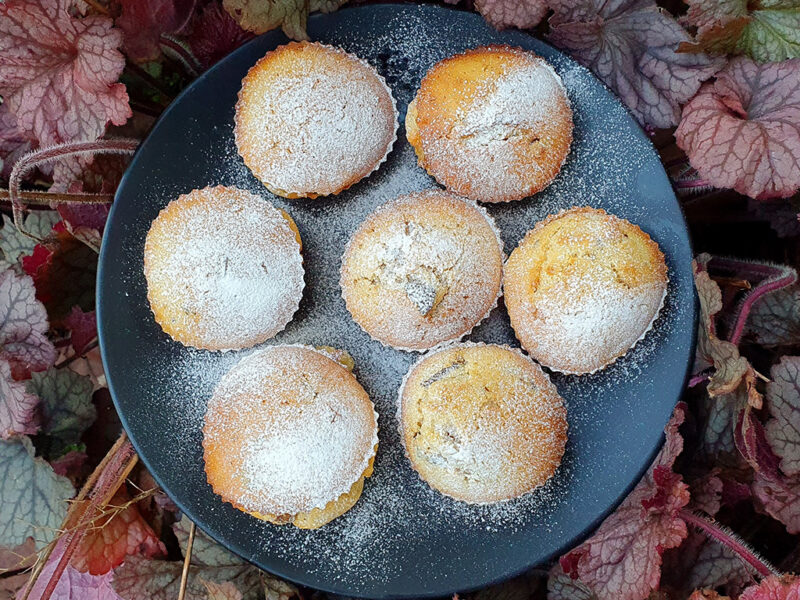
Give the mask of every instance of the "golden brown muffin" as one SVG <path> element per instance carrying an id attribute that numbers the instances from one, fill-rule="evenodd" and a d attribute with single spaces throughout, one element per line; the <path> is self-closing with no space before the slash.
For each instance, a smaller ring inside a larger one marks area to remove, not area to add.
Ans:
<path id="1" fill-rule="evenodd" d="M 340 282 L 346 306 L 355 320 L 369 335 L 387 345 L 404 350 L 426 350 L 443 342 L 457 339 L 469 333 L 495 306 L 501 289 L 503 256 L 502 244 L 493 221 L 484 210 L 472 202 L 440 190 L 427 190 L 402 196 L 381 206 L 366 219 L 352 237 L 343 256 Z"/>
<path id="2" fill-rule="evenodd" d="M 306 346 L 273 346 L 259 350 L 243 359 L 221 379 L 209 401 L 203 427 L 203 443 L 206 474 L 214 492 L 237 508 L 261 519 L 278 524 L 291 523 L 300 528 L 318 528 L 349 510 L 361 495 L 365 478 L 370 476 L 377 447 L 377 416 L 367 394 L 347 368 L 324 353 Z"/>
<path id="3" fill-rule="evenodd" d="M 238 152 L 252 172 L 272 193 L 289 198 L 312 198 L 339 193 L 373 172 L 386 158 L 396 138 L 397 116 L 395 102 L 383 78 L 365 61 L 338 48 L 310 42 L 293 42 L 269 52 L 252 67 L 242 82 L 235 113 L 235 136 Z"/>
<path id="4" fill-rule="evenodd" d="M 148 299 L 156 321 L 174 339 L 186 345 L 209 350 L 223 350 L 247 348 L 271 338 L 284 328 L 298 308 L 304 286 L 301 248 L 296 226 L 289 216 L 258 196 L 237 188 L 217 186 L 192 191 L 169 203 L 152 223 L 146 238 L 144 253 L 144 273 L 147 281 Z"/>
<path id="5" fill-rule="evenodd" d="M 599 209 L 585 207 L 570 209 L 541 221 L 529 232 L 512 253 L 505 266 L 505 302 L 513 328 L 523 347 L 542 365 L 568 374 L 586 374 L 602 369 L 627 352 L 651 327 L 664 301 L 668 280 L 664 256 L 655 242 L 637 226 Z"/>
<path id="6" fill-rule="evenodd" d="M 408 140 L 415 149 L 421 166 L 452 192 L 483 202 L 504 202 L 522 199 L 544 189 L 558 174 L 569 152 L 573 127 L 571 107 L 561 79 L 544 59 L 529 51 L 504 45 L 496 45 L 476 48 L 443 60 L 432 67 L 423 79 L 416 97 L 409 106 L 405 122 Z"/>
<path id="7" fill-rule="evenodd" d="M 457 344 L 424 356 L 409 372 L 400 391 L 400 418 L 401 436 L 412 466 L 431 487 L 446 495 L 468 503 L 487 503 L 516 498 L 544 484 L 556 471 L 564 452 L 567 436 L 566 410 L 556 389 L 538 365 L 518 351 L 497 345 Z"/>

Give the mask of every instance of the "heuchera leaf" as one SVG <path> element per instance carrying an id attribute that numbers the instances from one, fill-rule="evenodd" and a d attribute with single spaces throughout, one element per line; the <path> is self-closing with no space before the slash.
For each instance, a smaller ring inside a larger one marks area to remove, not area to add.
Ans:
<path id="1" fill-rule="evenodd" d="M 563 572 L 561 566 L 557 563 L 550 571 L 547 583 L 547 600 L 598 600 L 598 596 L 593 591 L 580 581 L 571 577 Z"/>
<path id="2" fill-rule="evenodd" d="M 111 512 L 97 519 L 76 550 L 70 564 L 79 571 L 99 575 L 107 573 L 122 563 L 128 556 L 139 555 L 147 557 L 158 557 L 166 554 L 166 549 L 155 533 L 142 517 L 135 504 L 131 504 L 122 510 Z M 124 488 L 120 488 L 110 502 L 109 507 L 120 507 L 129 502 L 130 498 Z"/>
<path id="3" fill-rule="evenodd" d="M 713 517 L 719 510 L 721 506 L 721 497 L 723 489 L 723 481 L 718 477 L 716 468 L 704 475 L 691 481 L 689 485 L 692 507 L 700 510 Z"/>
<path id="4" fill-rule="evenodd" d="M 242 594 L 232 582 L 216 583 L 201 579 L 201 582 L 205 587 L 208 593 L 207 600 L 242 600 Z"/>
<path id="5" fill-rule="evenodd" d="M 295 600 L 303 598 L 297 587 L 284 581 L 268 575 L 262 571 L 261 575 L 263 586 L 263 592 L 266 600 Z"/>
<path id="6" fill-rule="evenodd" d="M 673 18 L 658 8 L 653 0 L 556 0 L 553 4 L 554 14 L 550 19 L 551 32 L 549 38 L 555 45 L 567 50 L 577 60 L 594 71 L 622 100 L 641 123 L 660 128 L 670 127 L 678 123 L 681 105 L 696 93 L 701 83 L 715 73 L 724 63 L 701 54 L 679 54 L 675 51 L 680 43 L 689 40 L 688 34 Z"/>
<path id="7" fill-rule="evenodd" d="M 512 28 L 529 29 L 538 25 L 547 13 L 548 7 L 546 0 L 475 0 L 475 7 L 492 26 L 498 29 Z"/>
<path id="8" fill-rule="evenodd" d="M 51 368 L 44 372 L 32 374 L 31 379 L 27 384 L 27 390 L 41 399 L 42 421 L 42 432 L 46 437 L 43 444 L 36 442 L 47 458 L 55 458 L 62 455 L 67 447 L 79 442 L 82 434 L 91 426 L 97 415 L 92 399 L 93 386 L 90 379 L 67 369 Z"/>
<path id="9" fill-rule="evenodd" d="M 698 414 L 703 420 L 698 449 L 698 454 L 711 464 L 721 462 L 731 462 L 725 459 L 735 456 L 736 449 L 733 437 L 733 431 L 739 411 L 747 404 L 746 393 L 742 393 L 743 386 L 730 394 L 726 394 L 713 397 L 706 395 L 698 401 Z"/>
<path id="10" fill-rule="evenodd" d="M 59 475 L 66 477 L 74 483 L 80 479 L 87 461 L 88 456 L 84 450 L 70 449 L 60 457 L 51 461 L 51 465 L 54 471 Z"/>
<path id="11" fill-rule="evenodd" d="M 800 475 L 800 357 L 784 357 L 771 369 L 771 381 L 767 385 L 767 407 L 771 418 L 766 424 L 765 428 L 767 441 L 780 460 L 780 470 L 788 476 Z"/>
<path id="12" fill-rule="evenodd" d="M 17 160 L 31 148 L 31 139 L 22 132 L 17 125 L 16 117 L 8 109 L 8 105 L 5 103 L 0 104 L 0 178 L 7 179 L 10 175 L 12 167 Z"/>
<path id="13" fill-rule="evenodd" d="M 34 285 L 30 277 L 17 275 L 11 268 L 0 273 L 0 355 L 10 363 L 13 376 L 18 379 L 26 378 L 31 371 L 41 371 L 51 366 L 55 360 L 56 352 L 52 342 L 47 338 L 48 324 L 46 311 L 40 302 L 36 301 Z"/>
<path id="14" fill-rule="evenodd" d="M 689 10 L 682 20 L 684 24 L 697 26 L 697 43 L 686 47 L 686 51 L 703 51 L 724 54 L 745 54 L 761 62 L 776 61 L 800 57 L 800 3 L 794 0 L 688 0 Z"/>
<path id="15" fill-rule="evenodd" d="M 114 572 L 113 586 L 116 593 L 127 599 L 170 600 L 177 598 L 183 564 L 183 561 L 168 561 L 148 559 L 137 556 L 130 556 Z M 244 600 L 263 600 L 263 591 L 259 571 L 254 567 L 242 564 L 230 566 L 212 567 L 197 567 L 192 570 L 192 577 L 188 578 L 186 600 L 206 600 L 207 591 L 201 580 L 217 583 L 230 582 L 241 592 Z"/>
<path id="16" fill-rule="evenodd" d="M 755 304 L 751 311 L 746 325 L 745 336 L 756 344 L 769 347 L 783 345 L 800 344 L 800 285 L 796 284 L 768 295 Z"/>
<path id="17" fill-rule="evenodd" d="M 702 370 L 705 365 L 712 364 L 715 370 L 708 382 L 707 391 L 711 397 L 732 393 L 740 384 L 743 378 L 754 379 L 754 373 L 747 360 L 739 354 L 738 348 L 732 343 L 719 339 L 716 335 L 715 316 L 722 308 L 722 296 L 719 287 L 710 277 L 707 271 L 703 270 L 698 261 L 694 261 L 695 283 L 700 304 L 700 316 L 698 328 L 696 371 Z"/>
<path id="18" fill-rule="evenodd" d="M 224 10 L 221 3 L 215 1 L 206 5 L 195 17 L 192 23 L 191 32 L 187 40 L 194 55 L 206 69 L 254 36 L 252 33 L 245 30 Z"/>
<path id="19" fill-rule="evenodd" d="M 137 62 L 145 62 L 159 59 L 161 55 L 159 44 L 162 34 L 176 32 L 185 27 L 194 10 L 196 0 L 121 0 L 122 13 L 116 20 L 116 25 L 124 32 L 124 50 L 130 59 Z"/>
<path id="20" fill-rule="evenodd" d="M 51 541 L 67 513 L 67 502 L 74 494 L 74 489 L 67 479 L 54 473 L 53 469 L 44 460 L 34 457 L 33 447 L 28 438 L 24 437 L 14 441 L 0 441 L 0 481 L 4 482 L 0 487 L 0 505 L 3 509 L 0 513 L 0 546 L 15 546 L 25 542 L 29 536 L 33 537 L 39 547 Z"/>
<path id="21" fill-rule="evenodd" d="M 793 575 L 784 575 L 782 576 L 772 576 L 765 579 L 759 584 L 751 587 L 744 591 L 738 600 L 797 600 L 800 596 L 800 578 Z"/>
<path id="22" fill-rule="evenodd" d="M 216 567 L 245 565 L 244 561 L 217 543 L 197 528 L 192 550 L 192 564 Z M 191 521 L 184 515 L 179 521 L 173 524 L 173 530 L 178 540 L 181 550 L 185 554 L 191 525 Z"/>
<path id="23" fill-rule="evenodd" d="M 753 213 L 761 220 L 767 221 L 772 229 L 781 238 L 793 237 L 800 236 L 800 220 L 798 220 L 798 213 L 800 213 L 800 196 L 795 196 L 787 200 L 780 199 L 769 201 L 768 200 L 756 201 L 752 200 L 748 201 L 748 210 Z"/>
<path id="24" fill-rule="evenodd" d="M 690 530 L 688 537 L 679 547 L 665 552 L 662 578 L 660 583 L 661 587 L 673 591 L 672 597 L 684 597 L 696 588 L 709 588 L 722 589 L 727 593 L 736 595 L 755 580 L 746 564 L 725 546 L 696 531 Z"/>
<path id="25" fill-rule="evenodd" d="M 788 477 L 779 470 L 780 459 L 771 448 L 767 440 L 765 429 L 750 407 L 746 407 L 740 415 L 735 432 L 736 445 L 742 455 L 754 469 L 753 480 L 751 486 L 755 507 L 783 523 L 790 533 L 800 533 L 800 512 L 796 509 L 800 502 L 800 477 Z"/>
<path id="26" fill-rule="evenodd" d="M 82 573 L 69 564 L 68 564 L 58 581 L 50 600 L 125 600 L 114 592 L 111 583 L 113 576 L 112 571 L 102 576 L 97 576 L 87 573 Z M 29 596 L 29 600 L 40 600 L 50 578 L 54 572 L 64 550 L 63 544 L 59 543 L 56 547 L 46 563 Z M 20 589 L 19 599 L 22 593 Z"/>
<path id="27" fill-rule="evenodd" d="M 691 595 L 688 600 L 731 600 L 729 596 L 724 596 L 713 590 L 707 589 L 702 589 L 700 590 L 695 590 Z"/>
<path id="28" fill-rule="evenodd" d="M 83 355 L 88 345 L 97 338 L 97 324 L 95 311 L 84 312 L 76 305 L 64 320 L 64 325 L 70 332 L 70 343 L 77 355 Z"/>
<path id="29" fill-rule="evenodd" d="M 604 521 L 592 537 L 560 559 L 561 568 L 571 576 L 577 578 L 596 594 L 600 600 L 641 600 L 657 587 L 660 579 L 661 555 L 665 549 L 677 547 L 687 535 L 687 526 L 677 513 L 689 502 L 688 487 L 672 469 L 673 462 L 683 449 L 683 441 L 678 430 L 685 417 L 685 404 L 679 404 L 666 429 L 665 445 L 648 472 L 615 512 Z"/>
<path id="30" fill-rule="evenodd" d="M 292 39 L 301 40 L 307 40 L 306 24 L 309 13 L 315 11 L 332 12 L 348 0 L 223 0 L 223 5 L 226 11 L 245 29 L 254 33 L 260 34 L 280 26 L 285 34 Z"/>
<path id="31" fill-rule="evenodd" d="M 60 325 L 76 304 L 84 311 L 95 310 L 95 284 L 97 265 L 97 256 L 93 250 L 67 232 L 65 227 L 58 225 L 56 229 L 56 238 L 51 242 L 55 249 L 49 252 L 42 264 L 38 265 L 33 275 L 38 299 L 46 306 L 48 314 L 55 325 Z"/>
<path id="32" fill-rule="evenodd" d="M 35 241 L 18 230 L 10 217 L 3 214 L 3 226 L 0 230 L 0 249 L 9 263 L 17 264 L 22 257 L 32 254 L 36 245 Z M 45 238 L 52 232 L 52 228 L 60 219 L 57 211 L 35 211 L 30 213 L 25 217 L 24 226 L 27 231 L 41 238 Z"/>
<path id="33" fill-rule="evenodd" d="M 121 126 L 132 114 L 124 84 L 116 83 L 124 67 L 124 56 L 117 50 L 122 40 L 121 32 L 112 28 L 111 18 L 100 16 L 76 18 L 69 14 L 71 0 L 41 0 L 35 3 L 24 0 L 8 0 L 0 5 L 0 92 L 16 118 L 20 129 L 33 135 L 42 146 L 76 140 L 94 140 L 103 135 L 108 121 Z"/>
<path id="34" fill-rule="evenodd" d="M 12 380 L 11 367 L 7 361 L 0 359 L 0 438 L 7 439 L 16 435 L 37 433 L 39 426 L 39 422 L 37 410 L 39 399 L 36 395 L 28 392 L 25 383 Z"/>
<path id="35" fill-rule="evenodd" d="M 715 82 L 704 84 L 697 94 L 684 106 L 680 123 L 675 134 L 678 146 L 686 152 L 692 166 L 715 187 L 732 189 L 756 199 L 785 198 L 794 194 L 800 187 L 800 59 L 760 65 L 747 58 L 734 58 L 717 76 Z"/>

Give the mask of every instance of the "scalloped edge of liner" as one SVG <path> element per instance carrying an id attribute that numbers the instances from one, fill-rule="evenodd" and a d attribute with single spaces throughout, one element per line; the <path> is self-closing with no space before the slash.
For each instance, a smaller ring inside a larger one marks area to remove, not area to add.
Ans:
<path id="1" fill-rule="evenodd" d="M 498 306 L 499 300 L 503 295 L 506 256 L 500 230 L 495 221 L 485 208 L 472 199 L 466 198 L 448 190 L 436 187 L 406 193 L 391 200 L 381 205 L 367 216 L 365 220 L 378 210 L 406 196 L 433 191 L 450 195 L 476 208 L 486 220 L 496 237 L 500 251 L 503 266 L 500 277 L 500 285 L 496 296 L 493 302 L 482 317 L 473 324 L 469 329 L 453 338 L 443 340 L 428 348 L 412 348 L 392 344 L 375 337 L 362 326 L 347 309 L 352 319 L 372 340 L 379 342 L 384 347 L 405 352 L 422 354 L 442 348 L 447 345 L 458 343 L 471 333 L 479 325 L 488 318 L 492 311 Z M 362 221 L 357 230 L 350 237 L 340 258 L 339 281 L 340 295 L 347 308 L 347 302 L 344 296 L 344 291 L 341 281 L 344 265 L 344 258 L 348 253 L 354 237 L 360 228 Z"/>
<path id="2" fill-rule="evenodd" d="M 502 344 L 479 342 L 465 342 L 455 341 L 436 349 L 432 349 L 419 356 L 417 360 L 410 365 L 399 386 L 396 401 L 396 409 L 395 418 L 397 422 L 397 428 L 401 444 L 406 458 L 412 469 L 423 483 L 435 492 L 461 503 L 473 506 L 493 506 L 507 503 L 518 500 L 540 489 L 553 479 L 558 471 L 562 467 L 564 452 L 554 473 L 542 484 L 518 496 L 491 502 L 475 502 L 456 497 L 433 487 L 416 468 L 408 453 L 403 428 L 402 412 L 403 396 L 407 382 L 411 374 L 423 361 L 437 353 L 445 351 L 453 347 L 499 347 L 515 353 L 534 364 L 541 371 L 550 387 L 562 401 L 562 406 L 567 410 L 566 400 L 559 392 L 549 375 L 539 363 L 521 349 Z M 569 438 L 569 423 L 567 419 L 567 438 L 565 442 L 565 451 Z"/>
<path id="3" fill-rule="evenodd" d="M 379 431 L 378 414 L 374 402 L 368 393 L 364 390 L 372 406 L 374 429 L 371 448 L 363 462 L 363 466 L 357 478 L 348 484 L 346 489 L 327 501 L 321 506 L 314 506 L 305 510 L 300 510 L 295 513 L 291 513 L 293 517 L 301 513 L 307 513 L 317 509 L 324 509 L 328 504 L 337 500 L 349 492 L 354 484 L 361 478 L 368 479 L 364 474 L 369 467 L 369 462 L 376 456 L 379 445 Z M 315 352 L 334 362 L 349 373 L 363 389 L 355 374 L 327 353 L 307 344 L 275 344 L 260 348 L 243 357 L 225 373 L 215 385 L 211 397 L 213 397 L 221 380 L 233 369 L 237 367 L 241 362 L 263 351 L 278 348 L 300 348 Z M 252 513 L 258 512 L 226 499 L 220 494 L 208 480 L 208 474 L 205 467 L 205 434 L 202 441 L 204 470 L 206 479 L 215 495 L 223 501 L 259 520 L 264 520 Z M 205 427 L 205 419 L 208 410 L 207 406 L 203 418 L 202 434 Z M 263 512 L 259 514 L 274 514 Z M 342 514 L 338 518 L 344 515 L 347 511 Z"/>
<path id="4" fill-rule="evenodd" d="M 142 271 L 145 276 L 147 292 L 148 307 L 155 322 L 159 327 L 169 338 L 185 347 L 208 352 L 217 352 L 224 353 L 249 350 L 272 339 L 284 330 L 293 321 L 302 301 L 306 285 L 305 277 L 306 273 L 301 243 L 296 241 L 298 236 L 288 223 L 280 208 L 276 207 L 271 201 L 255 192 L 234 186 L 227 186 L 219 184 L 205 186 L 201 188 L 195 188 L 185 194 L 181 194 L 176 198 L 172 200 L 163 208 L 159 212 L 154 221 L 166 210 L 170 203 L 193 192 L 209 188 L 224 187 L 246 192 L 256 197 L 278 213 L 281 218 L 281 222 L 278 227 L 285 226 L 293 241 L 297 244 L 298 254 L 300 258 L 301 279 L 297 297 L 293 310 L 288 315 L 287 320 L 272 335 L 246 346 L 214 349 L 192 345 L 178 339 L 165 330 L 155 315 L 149 295 L 149 286 L 146 275 L 146 267 L 142 266 Z M 295 219 L 286 211 L 292 221 Z"/>
<path id="5" fill-rule="evenodd" d="M 396 100 L 384 77 L 379 73 L 376 67 L 364 59 L 339 47 L 318 42 L 306 42 L 328 49 L 342 53 L 372 70 L 374 74 L 380 82 L 390 98 L 394 116 L 394 129 L 392 139 L 388 142 L 385 154 L 375 165 L 372 170 L 365 174 L 359 179 L 337 191 L 326 194 L 319 194 L 315 192 L 286 190 L 269 185 L 258 177 L 247 164 L 239 149 L 236 118 L 241 100 L 242 86 L 237 94 L 237 101 L 234 108 L 234 141 L 238 155 L 243 161 L 249 172 L 272 194 L 290 200 L 304 200 L 311 201 L 321 198 L 326 198 L 340 194 L 360 182 L 374 174 L 386 162 L 398 139 L 399 121 L 399 113 Z M 269 51 L 252 65 L 242 79 L 243 83 L 250 73 L 267 54 L 274 52 L 279 48 L 295 43 L 302 43 L 290 41 Z M 290 197 L 284 194 L 293 194 L 297 197 Z M 314 194 L 314 198 L 308 197 L 309 193 Z"/>

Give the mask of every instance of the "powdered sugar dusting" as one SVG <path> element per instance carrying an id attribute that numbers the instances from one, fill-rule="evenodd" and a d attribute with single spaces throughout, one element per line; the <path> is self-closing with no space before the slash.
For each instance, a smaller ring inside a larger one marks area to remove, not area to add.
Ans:
<path id="1" fill-rule="evenodd" d="M 264 200 L 246 191 L 230 188 L 217 187 L 197 190 L 181 197 L 165 209 L 153 223 L 145 249 L 145 264 L 150 302 L 163 327 L 179 340 L 195 346 L 222 349 L 247 347 L 272 337 L 285 326 L 297 309 L 302 294 L 304 273 L 298 244 L 283 215 Z"/>
<path id="2" fill-rule="evenodd" d="M 345 370 L 327 358 L 318 360 L 316 351 L 307 348 L 278 346 L 260 350 L 246 357 L 221 379 L 208 406 L 205 447 L 226 453 L 224 460 L 230 470 L 238 472 L 244 481 L 241 495 L 234 499 L 248 510 L 271 514 L 295 514 L 324 506 L 346 492 L 363 474 L 377 442 L 377 422 L 366 395 Z M 241 448 L 232 448 L 226 441 L 230 438 L 243 441 Z"/>
<path id="3" fill-rule="evenodd" d="M 335 193 L 372 172 L 384 162 L 396 138 L 397 116 L 394 100 L 382 77 L 366 62 L 330 46 L 302 45 L 309 57 L 279 77 L 261 73 L 258 66 L 253 68 L 245 81 L 237 109 L 237 137 L 243 157 L 256 176 L 273 191 L 303 196 Z M 286 52 L 299 46 L 294 44 L 276 52 Z"/>
<path id="4" fill-rule="evenodd" d="M 502 280 L 502 242 L 491 217 L 474 203 L 443 192 L 431 190 L 426 192 L 402 196 L 383 205 L 366 219 L 348 243 L 342 262 L 342 294 L 352 315 L 369 334 L 383 343 L 399 349 L 424 350 L 466 335 L 496 304 Z"/>

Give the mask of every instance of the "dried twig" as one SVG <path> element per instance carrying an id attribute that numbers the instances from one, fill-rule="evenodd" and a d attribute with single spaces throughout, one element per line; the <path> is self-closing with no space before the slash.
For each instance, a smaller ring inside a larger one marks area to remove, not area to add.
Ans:
<path id="1" fill-rule="evenodd" d="M 184 600 L 185 596 L 188 579 L 188 572 L 191 561 L 193 544 L 196 530 L 196 526 L 194 522 L 191 522 L 187 544 L 185 552 L 184 562 L 181 577 L 179 591 L 177 600 Z"/>
<path id="2" fill-rule="evenodd" d="M 110 204 L 113 200 L 113 194 L 100 194 L 82 193 L 78 194 L 62 193 L 58 193 L 46 191 L 19 191 L 18 198 L 27 205 L 46 206 L 50 206 L 53 204 Z M 10 190 L 0 189 L 0 201 L 7 202 L 11 202 Z"/>

